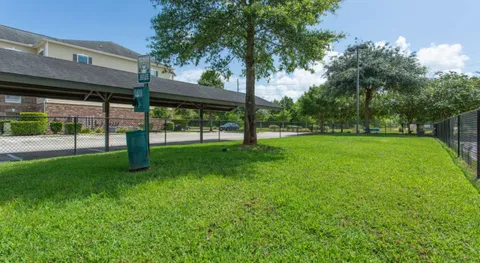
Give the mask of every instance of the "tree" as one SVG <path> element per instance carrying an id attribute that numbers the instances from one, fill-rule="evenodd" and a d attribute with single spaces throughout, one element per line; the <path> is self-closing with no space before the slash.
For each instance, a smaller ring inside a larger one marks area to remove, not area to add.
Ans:
<path id="1" fill-rule="evenodd" d="M 470 78 L 468 75 L 451 72 L 446 73 L 442 72 L 438 72 L 435 78 L 431 80 L 428 90 L 429 94 L 429 113 L 431 113 L 431 120 L 436 121 L 443 120 L 458 114 L 476 109 L 480 106 L 480 82 L 478 78 L 474 77 Z"/>
<path id="2" fill-rule="evenodd" d="M 427 71 L 425 67 L 421 66 L 415 54 L 406 54 L 398 48 L 394 48 L 387 45 L 381 47 L 377 46 L 372 42 L 366 42 L 360 50 L 360 88 L 364 96 L 364 117 L 366 132 L 370 132 L 369 126 L 372 113 L 370 110 L 371 104 L 377 93 L 393 91 L 404 92 L 420 87 L 424 80 L 425 75 Z M 337 94 L 355 94 L 356 89 L 357 71 L 357 65 L 356 50 L 355 46 L 350 46 L 343 55 L 332 59 L 331 63 L 326 66 L 328 81 L 331 86 L 335 88 Z"/>
<path id="3" fill-rule="evenodd" d="M 321 84 L 323 85 L 310 87 L 310 89 L 301 96 L 298 101 L 300 109 L 301 114 L 304 115 L 310 116 L 319 122 L 324 123 L 327 119 L 331 117 L 330 113 L 333 105 L 328 86 L 325 84 Z"/>
<path id="4" fill-rule="evenodd" d="M 401 92 L 392 92 L 389 97 L 390 99 L 390 106 L 392 107 L 392 111 L 398 115 L 402 121 L 405 121 L 407 125 L 409 134 L 411 133 L 410 125 L 416 121 L 420 121 L 421 122 L 425 121 L 427 113 L 426 108 L 428 105 L 427 99 L 428 95 L 425 88 L 421 88 L 423 89 L 413 90 L 414 91 L 399 93 Z"/>
<path id="5" fill-rule="evenodd" d="M 198 79 L 198 84 L 201 85 L 213 87 L 221 89 L 224 89 L 224 84 L 219 73 L 213 70 L 207 70 L 202 73 L 202 74 L 199 80 Z M 213 131 L 213 120 L 215 116 L 215 112 L 211 111 L 208 112 L 210 123 L 210 132 Z"/>
<path id="6" fill-rule="evenodd" d="M 190 63 L 198 64 L 202 59 L 214 70 L 221 73 L 227 80 L 232 73 L 229 67 L 233 60 L 239 61 L 243 67 L 242 73 L 246 78 L 244 144 L 251 145 L 257 143 L 255 121 L 255 81 L 262 78 L 267 78 L 273 73 L 279 71 L 292 72 L 297 68 L 311 70 L 316 61 L 322 60 L 330 44 L 344 36 L 331 31 L 318 29 L 322 16 L 337 9 L 341 0 L 271 0 L 267 1 L 253 0 L 214 0 L 208 1 L 186 0 L 182 1 L 174 0 L 152 0 L 153 4 L 161 7 L 160 13 L 152 19 L 152 25 L 156 35 L 150 38 L 150 46 L 154 59 L 167 65 L 183 66 Z"/>
<path id="7" fill-rule="evenodd" d="M 220 73 L 217 72 L 213 70 L 207 70 L 203 72 L 199 80 L 198 79 L 198 84 L 200 85 L 213 87 L 221 89 L 224 89 L 224 82 L 222 81 Z"/>
<path id="8" fill-rule="evenodd" d="M 157 107 L 152 110 L 151 115 L 154 118 L 159 118 L 166 119 L 172 117 L 172 114 L 170 109 L 169 108 L 161 107 Z"/>

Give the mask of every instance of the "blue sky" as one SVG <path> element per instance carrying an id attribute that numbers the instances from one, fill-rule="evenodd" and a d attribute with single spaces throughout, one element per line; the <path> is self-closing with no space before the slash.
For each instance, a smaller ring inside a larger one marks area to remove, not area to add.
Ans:
<path id="1" fill-rule="evenodd" d="M 460 0 L 456 1 L 438 0 L 345 0 L 336 14 L 327 16 L 320 27 L 347 33 L 347 38 L 334 45 L 334 51 L 340 52 L 357 37 L 363 40 L 371 40 L 377 42 L 385 41 L 403 48 L 409 52 L 417 52 L 422 63 L 433 70 L 455 70 L 470 74 L 480 70 L 480 34 L 478 33 L 480 0 Z M 150 19 L 158 12 L 152 6 L 149 0 L 110 1 L 92 0 L 51 1 L 9 0 L 0 0 L 0 24 L 18 28 L 59 38 L 94 40 L 110 40 L 141 53 L 148 53 L 146 37 L 153 35 L 153 31 L 150 27 Z M 299 70 L 291 74 L 278 73 L 273 76 L 269 82 L 262 80 L 257 84 L 257 94 L 270 100 L 286 95 L 296 98 L 302 94 L 310 85 L 323 83 L 323 68 L 320 64 L 315 75 Z M 195 82 L 205 65 L 176 68 L 177 80 Z M 240 78 L 241 90 L 244 90 L 244 79 L 235 75 L 225 86 L 229 89 L 236 89 L 236 77 Z M 240 71 L 239 65 L 233 65 L 234 72 L 239 75 Z"/>

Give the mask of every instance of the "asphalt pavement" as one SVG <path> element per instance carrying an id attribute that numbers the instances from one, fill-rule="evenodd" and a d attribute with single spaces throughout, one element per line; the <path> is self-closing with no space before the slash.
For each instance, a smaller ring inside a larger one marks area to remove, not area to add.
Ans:
<path id="1" fill-rule="evenodd" d="M 5 162 L 48 158 L 73 155 L 86 154 L 104 152 L 105 148 L 104 144 L 105 138 L 104 134 L 78 134 L 76 140 L 76 148 L 74 135 L 50 135 L 28 136 L 0 136 L 0 163 Z M 168 132 L 165 138 L 165 133 L 150 133 L 150 142 L 152 146 L 180 144 L 191 144 L 200 143 L 200 136 L 198 132 Z M 243 140 L 243 133 L 237 132 L 204 132 L 204 142 L 233 141 L 238 141 Z M 126 149 L 126 134 L 110 134 L 110 151 L 121 150 Z M 258 139 L 280 138 L 280 132 L 263 132 L 257 133 Z M 281 132 L 282 137 L 298 135 L 296 132 Z"/>

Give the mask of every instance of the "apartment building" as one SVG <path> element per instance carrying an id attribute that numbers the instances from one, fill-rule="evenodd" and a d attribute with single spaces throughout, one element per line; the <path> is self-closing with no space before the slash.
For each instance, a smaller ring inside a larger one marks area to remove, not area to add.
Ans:
<path id="1" fill-rule="evenodd" d="M 137 58 L 140 54 L 120 45 L 110 41 L 97 41 L 60 39 L 2 25 L 0 25 L 0 48 L 23 52 L 65 60 L 105 67 L 135 73 L 137 72 Z M 0 116 L 5 116 L 16 115 L 23 111 L 34 111 L 45 112 L 50 116 L 80 116 L 103 117 L 102 104 L 93 102 L 60 100 L 48 98 L 38 98 L 15 96 L 0 95 Z M 143 116 L 139 113 L 134 113 L 131 105 L 111 104 L 111 118 L 137 118 Z M 166 67 L 162 65 L 153 63 L 151 73 L 153 77 L 173 79 L 175 75 L 171 68 Z"/>

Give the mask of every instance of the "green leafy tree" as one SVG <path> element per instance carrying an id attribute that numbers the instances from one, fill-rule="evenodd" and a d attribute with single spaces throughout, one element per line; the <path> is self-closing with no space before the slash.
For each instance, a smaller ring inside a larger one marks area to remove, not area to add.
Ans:
<path id="1" fill-rule="evenodd" d="M 200 85 L 213 87 L 221 89 L 224 89 L 224 82 L 222 81 L 221 74 L 213 70 L 207 70 L 202 73 L 202 74 L 199 80 L 198 79 L 198 84 Z"/>
<path id="2" fill-rule="evenodd" d="M 154 118 L 158 118 L 167 119 L 172 117 L 172 113 L 170 109 L 169 108 L 161 107 L 157 107 L 152 110 L 151 115 Z"/>
<path id="3" fill-rule="evenodd" d="M 213 87 L 221 89 L 224 89 L 224 84 L 219 73 L 213 70 L 207 70 L 202 73 L 202 74 L 199 80 L 198 79 L 198 84 L 201 85 Z M 208 112 L 210 123 L 210 131 L 213 131 L 213 121 L 215 117 L 215 112 L 211 111 Z"/>
<path id="4" fill-rule="evenodd" d="M 400 93 L 401 92 L 392 92 L 389 97 L 390 105 L 392 108 L 392 112 L 398 115 L 401 121 L 406 123 L 408 128 L 413 122 L 424 122 L 427 118 L 427 113 L 426 109 L 428 105 L 428 97 L 427 90 L 424 88 L 420 89 L 414 90 L 413 91 Z M 410 128 L 407 132 L 411 133 Z"/>
<path id="5" fill-rule="evenodd" d="M 421 86 L 424 81 L 424 77 L 427 71 L 425 67 L 421 66 L 414 54 L 406 54 L 398 48 L 394 48 L 388 45 L 381 47 L 377 46 L 372 42 L 365 42 L 360 50 L 360 87 L 364 97 L 364 119 L 366 132 L 369 133 L 370 120 L 372 117 L 371 106 L 372 102 L 377 94 L 391 91 L 406 92 L 410 90 Z M 335 87 L 336 94 L 355 94 L 356 89 L 357 71 L 357 60 L 355 46 L 349 46 L 345 53 L 338 57 L 332 59 L 331 63 L 326 66 L 327 71 L 326 73 L 330 86 Z"/>
<path id="6" fill-rule="evenodd" d="M 443 120 L 458 114 L 479 108 L 480 104 L 480 82 L 478 78 L 474 77 L 471 78 L 467 75 L 454 72 L 442 73 L 444 72 L 439 72 L 434 79 L 431 80 L 428 90 L 429 94 L 429 112 L 431 115 L 430 119 L 433 121 Z"/>
<path id="7" fill-rule="evenodd" d="M 153 4 L 160 7 L 160 13 L 152 19 L 152 26 L 156 34 L 150 38 L 152 54 L 156 60 L 165 64 L 181 66 L 191 63 L 197 64 L 202 60 L 209 64 L 212 69 L 223 74 L 228 79 L 231 75 L 230 65 L 233 60 L 239 61 L 243 67 L 243 73 L 246 77 L 246 87 L 244 144 L 250 145 L 257 143 L 255 121 L 255 84 L 256 80 L 269 77 L 273 72 L 280 71 L 292 72 L 297 68 L 311 70 L 316 61 L 321 61 L 330 45 L 344 35 L 335 32 L 319 29 L 318 26 L 323 16 L 338 9 L 340 0 L 271 0 L 267 1 L 255 0 L 213 0 L 209 1 L 187 0 L 182 1 L 174 0 L 152 0 Z"/>
<path id="8" fill-rule="evenodd" d="M 302 115 L 310 116 L 318 122 L 323 123 L 333 116 L 331 115 L 333 103 L 332 102 L 332 97 L 330 93 L 329 87 L 325 84 L 318 86 L 313 86 L 299 98 L 298 103 L 299 103 L 300 111 Z"/>

